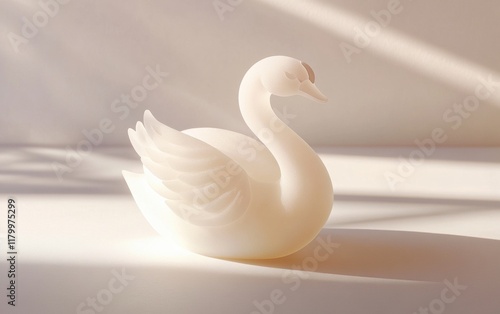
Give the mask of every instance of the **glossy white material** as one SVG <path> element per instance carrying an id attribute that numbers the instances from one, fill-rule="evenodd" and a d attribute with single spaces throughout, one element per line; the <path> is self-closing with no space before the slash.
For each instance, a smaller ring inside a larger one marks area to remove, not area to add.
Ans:
<path id="1" fill-rule="evenodd" d="M 129 137 L 144 166 L 144 174 L 123 173 L 136 202 L 147 219 L 160 234 L 174 237 L 183 245 L 193 251 L 205 255 L 228 258 L 274 258 L 288 255 L 301 249 L 316 237 L 328 218 L 332 208 L 333 192 L 331 181 L 324 165 L 316 153 L 273 112 L 270 102 L 270 95 L 285 96 L 301 95 L 324 103 L 327 99 L 314 84 L 315 78 L 310 66 L 298 60 L 283 56 L 275 56 L 261 60 L 249 69 L 242 81 L 239 94 L 240 109 L 246 123 L 265 146 L 250 137 L 225 130 L 208 128 L 192 129 L 180 132 L 158 122 L 148 110 L 144 115 L 144 123 L 138 122 L 135 130 L 129 129 Z M 244 153 L 250 148 L 254 154 Z"/>

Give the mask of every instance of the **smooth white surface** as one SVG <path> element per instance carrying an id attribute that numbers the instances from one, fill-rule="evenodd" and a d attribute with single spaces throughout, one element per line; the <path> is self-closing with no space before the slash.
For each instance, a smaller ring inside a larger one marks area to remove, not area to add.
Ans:
<path id="1" fill-rule="evenodd" d="M 9 32 L 21 34 L 24 16 L 28 19 L 41 10 L 38 1 L 0 1 L 0 126 L 0 143 L 57 145 L 68 144 L 74 147 L 83 138 L 82 131 L 98 127 L 100 119 L 112 119 L 115 131 L 105 136 L 105 144 L 127 144 L 126 130 L 139 120 L 144 109 L 150 109 L 165 123 L 179 129 L 204 126 L 224 128 L 247 133 L 236 105 L 237 91 L 240 78 L 251 65 L 265 56 L 281 54 L 308 61 L 322 79 L 317 86 L 330 97 L 330 104 L 312 113 L 301 98 L 276 103 L 279 109 L 288 104 L 287 111 L 297 116 L 290 123 L 309 143 L 320 145 L 412 145 L 415 139 L 428 137 L 435 127 L 445 128 L 450 137 L 444 145 L 500 145 L 499 123 L 500 119 L 500 89 L 496 84 L 494 94 L 482 101 L 476 110 L 458 115 L 453 109 L 474 93 L 482 78 L 492 75 L 493 82 L 500 81 L 500 43 L 498 37 L 500 3 L 493 0 L 484 0 L 479 4 L 466 0 L 420 1 L 401 0 L 398 11 L 370 42 L 347 62 L 340 48 L 341 43 L 354 45 L 354 37 L 374 21 L 373 13 L 388 9 L 389 0 L 352 1 L 348 0 L 296 0 L 220 1 L 224 3 L 239 3 L 223 14 L 222 22 L 214 7 L 214 0 L 202 1 L 197 0 L 107 1 L 68 1 L 16 54 L 8 39 Z M 147 66 L 169 72 L 137 107 L 128 110 L 120 95 L 128 95 L 148 76 Z M 448 123 L 442 115 L 452 110 Z M 119 100 L 118 108 L 111 109 L 115 100 Z M 450 129 L 460 122 L 460 128 Z"/>
<path id="2" fill-rule="evenodd" d="M 468 286 L 452 303 L 446 305 L 446 313 L 496 313 L 500 308 L 500 302 L 496 296 L 499 281 L 500 247 L 500 168 L 499 149 L 439 149 L 393 191 L 388 185 L 383 173 L 397 169 L 400 156 L 407 156 L 413 149 L 379 149 L 319 149 L 333 181 L 337 199 L 329 222 L 318 238 L 302 251 L 282 259 L 263 261 L 229 261 L 203 257 L 174 246 L 153 231 L 134 203 L 121 177 L 121 168 L 140 169 L 140 164 L 130 149 L 108 149 L 96 151 L 60 183 L 54 174 L 49 163 L 64 160 L 64 151 L 41 148 L 3 148 L 0 157 L 0 184 L 3 202 L 10 196 L 15 196 L 19 205 L 19 267 L 18 306 L 15 311 L 7 307 L 4 299 L 0 301 L 2 313 L 77 313 L 77 307 L 89 297 L 96 297 L 114 276 L 112 271 L 124 272 L 135 278 L 103 308 L 103 313 L 249 313 L 256 310 L 255 304 L 270 298 L 271 292 L 278 288 L 287 299 L 275 308 L 275 313 L 412 313 L 437 302 L 446 286 L 443 281 L 457 279 L 459 284 Z M 311 267 L 319 239 L 334 241 L 339 246 L 310 272 L 290 272 L 295 268 Z M 1 235 L 5 235 L 5 206 L 0 217 Z M 6 266 L 2 248 L 0 273 L 5 274 Z"/>
<path id="3" fill-rule="evenodd" d="M 333 202 L 333 192 L 331 180 L 323 163 L 311 147 L 281 120 L 272 109 L 270 99 L 273 94 L 283 97 L 299 95 L 321 102 L 327 102 L 326 98 L 315 85 L 315 76 L 311 67 L 302 61 L 286 56 L 271 56 L 261 60 L 251 67 L 243 77 L 239 91 L 239 106 L 246 123 L 260 142 L 245 135 L 222 129 L 197 128 L 186 130 L 176 130 L 158 121 L 149 110 L 145 111 L 143 121 L 138 121 L 135 128 L 128 131 L 131 143 L 143 163 L 144 171 L 140 173 L 122 172 L 136 202 L 146 218 L 158 233 L 168 236 L 174 235 L 183 246 L 197 253 L 213 257 L 239 259 L 266 259 L 286 256 L 301 250 L 316 237 L 323 227 L 330 214 Z M 245 153 L 250 149 L 255 156 Z"/>

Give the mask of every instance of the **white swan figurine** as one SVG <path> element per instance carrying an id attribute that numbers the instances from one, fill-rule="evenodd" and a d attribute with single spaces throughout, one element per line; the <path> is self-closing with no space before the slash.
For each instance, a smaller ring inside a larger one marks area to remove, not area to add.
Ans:
<path id="1" fill-rule="evenodd" d="M 329 174 L 319 157 L 302 139 L 279 119 L 271 108 L 270 95 L 285 96 L 302 95 L 324 103 L 327 99 L 314 85 L 315 77 L 310 65 L 293 58 L 282 56 L 272 56 L 259 61 L 248 70 L 241 83 L 239 93 L 240 109 L 246 123 L 262 143 L 247 136 L 230 131 L 212 128 L 201 128 L 177 131 L 157 121 L 149 111 L 144 112 L 144 123 L 138 122 L 135 130 L 129 128 L 129 137 L 143 164 L 144 174 L 137 174 L 124 171 L 123 175 L 137 204 L 146 218 L 156 231 L 164 236 L 173 237 L 183 246 L 197 253 L 213 257 L 239 259 L 264 259 L 282 257 L 298 251 L 315 238 L 330 215 L 333 201 L 333 191 Z"/>

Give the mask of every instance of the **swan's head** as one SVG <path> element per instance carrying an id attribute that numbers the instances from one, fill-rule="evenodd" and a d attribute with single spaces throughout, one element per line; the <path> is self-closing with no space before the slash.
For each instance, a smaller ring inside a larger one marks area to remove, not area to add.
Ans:
<path id="1" fill-rule="evenodd" d="M 319 102 L 327 102 L 327 97 L 315 86 L 315 75 L 311 67 L 304 62 L 290 57 L 282 56 L 272 56 L 264 59 L 260 61 L 260 72 L 262 85 L 272 94 L 283 97 L 297 95 L 301 95 Z"/>

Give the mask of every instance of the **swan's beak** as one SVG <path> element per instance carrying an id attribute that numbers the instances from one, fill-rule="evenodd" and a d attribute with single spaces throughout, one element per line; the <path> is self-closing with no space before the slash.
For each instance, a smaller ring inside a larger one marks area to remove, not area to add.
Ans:
<path id="1" fill-rule="evenodd" d="M 304 80 L 300 85 L 299 90 L 299 94 L 306 97 L 319 102 L 325 102 L 328 100 L 326 96 L 316 87 L 316 85 L 309 80 Z"/>

